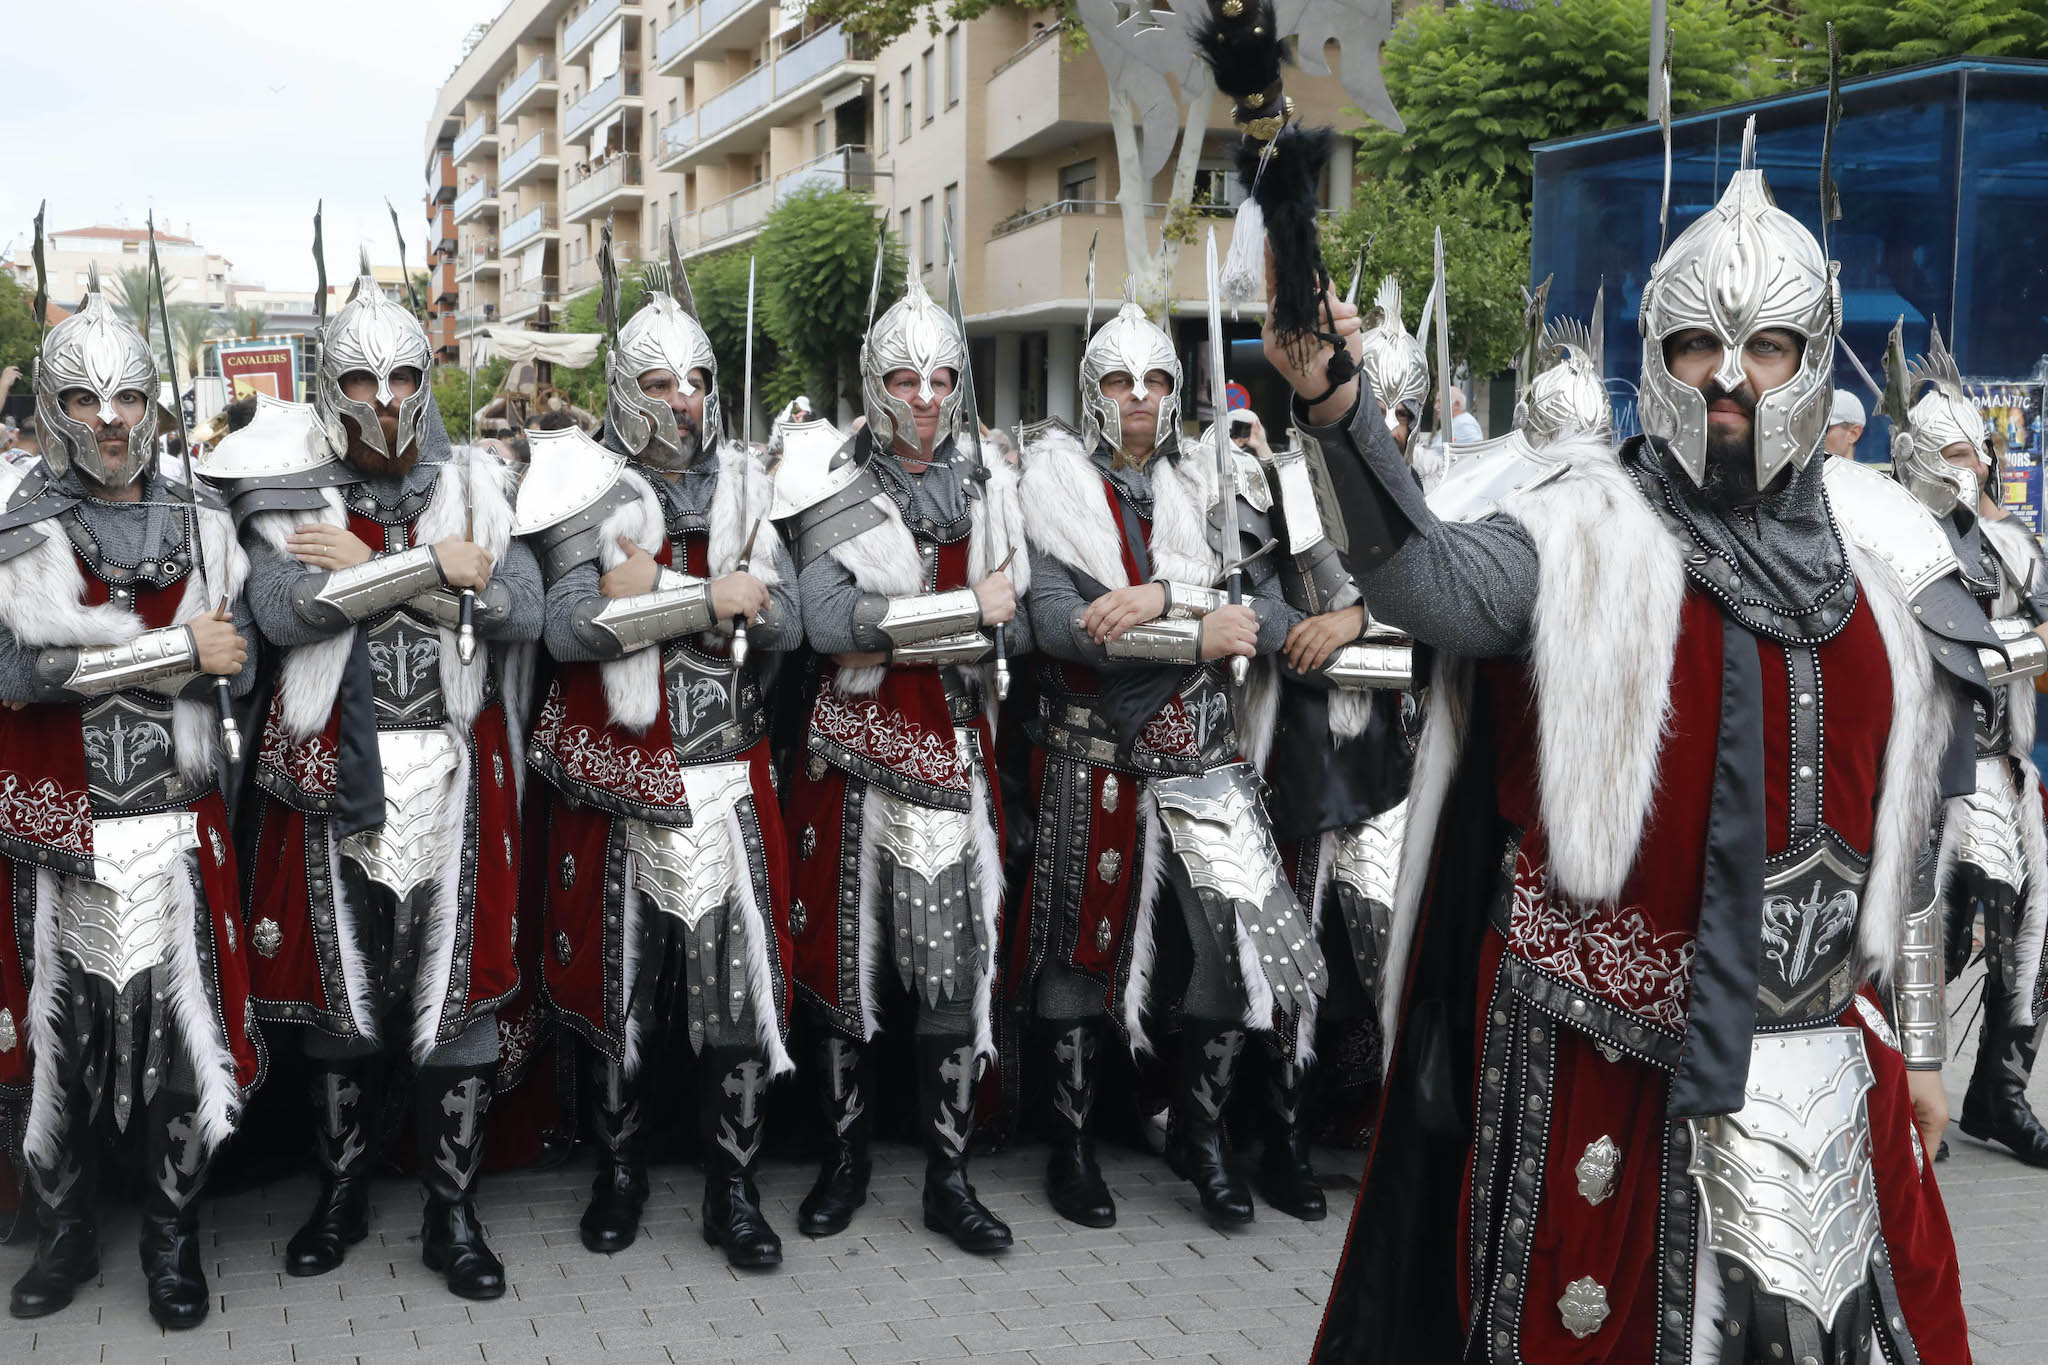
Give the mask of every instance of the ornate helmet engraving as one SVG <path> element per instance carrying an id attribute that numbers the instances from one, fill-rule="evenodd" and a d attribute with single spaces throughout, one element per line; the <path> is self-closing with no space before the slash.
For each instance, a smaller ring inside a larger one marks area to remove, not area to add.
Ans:
<path id="1" fill-rule="evenodd" d="M 1411 418 L 1419 416 L 1429 393 L 1430 369 L 1427 355 L 1421 343 L 1407 331 L 1402 318 L 1403 296 L 1399 281 L 1391 275 L 1383 279 L 1374 301 L 1378 321 L 1364 332 L 1361 367 L 1383 407 L 1390 430 L 1398 422 L 1402 408 L 1408 408 Z"/>
<path id="2" fill-rule="evenodd" d="M 1892 441 L 1893 475 L 1934 513 L 1943 517 L 1961 508 L 1974 513 L 1981 488 L 1973 470 L 1948 463 L 1943 453 L 1950 444 L 1964 443 L 1988 462 L 1992 481 L 1998 479 L 1996 452 L 1987 438 L 1983 414 L 1964 389 L 1958 365 L 1944 343 L 1937 322 L 1932 328 L 1929 353 L 1908 367 L 1888 352 L 1887 371 L 1904 369 L 1899 398 L 1887 394 L 1887 410 L 1894 401 L 1902 404 L 1925 384 L 1926 390 L 1912 403 L 1903 422 L 1895 422 Z M 1893 350 L 1899 346 L 1899 331 L 1893 334 Z M 1887 375 L 1897 386 L 1900 375 Z"/>
<path id="3" fill-rule="evenodd" d="M 324 434 L 335 457 L 345 456 L 349 437 L 341 418 L 349 418 L 365 446 L 390 459 L 418 440 L 421 421 L 431 399 L 432 351 L 424 329 L 409 310 L 387 298 L 375 281 L 366 250 L 361 255 L 359 277 L 346 304 L 321 328 L 321 357 L 315 373 L 314 404 Z M 417 391 L 399 403 L 396 450 L 387 450 L 373 404 L 350 399 L 341 390 L 343 376 L 365 372 L 376 380 L 375 404 L 387 403 L 392 399 L 391 377 L 402 368 L 419 372 Z"/>
<path id="4" fill-rule="evenodd" d="M 1747 383 L 1742 361 L 1746 347 L 1759 331 L 1784 328 L 1805 340 L 1798 369 L 1783 384 L 1757 396 L 1753 425 L 1756 486 L 1767 488 L 1788 465 L 1804 467 L 1823 437 L 1831 404 L 1834 344 L 1842 318 L 1836 270 L 1810 231 L 1776 206 L 1761 171 L 1754 168 L 1754 120 L 1745 132 L 1742 162 L 1716 206 L 1686 229 L 1654 265 L 1639 308 L 1639 330 L 1643 339 L 1640 408 L 1643 431 L 1666 441 L 1681 467 L 1696 484 L 1704 478 L 1707 438 L 1707 393 L 1673 377 L 1665 361 L 1664 342 L 1681 331 L 1704 328 L 1722 343 L 1723 360 L 1712 381 L 1728 391 Z"/>
<path id="5" fill-rule="evenodd" d="M 1105 440 L 1120 454 L 1123 448 L 1120 402 L 1101 393 L 1101 381 L 1118 372 L 1130 374 L 1136 397 L 1149 397 L 1146 375 L 1153 371 L 1164 371 L 1171 379 L 1160 400 L 1155 440 L 1157 449 L 1164 451 L 1177 440 L 1179 429 L 1179 401 L 1183 370 L 1170 337 L 1147 317 L 1142 307 L 1127 299 L 1116 314 L 1087 341 L 1080 365 L 1083 449 L 1093 450 L 1097 439 Z"/>
<path id="6" fill-rule="evenodd" d="M 101 289 L 97 267 L 90 267 L 84 307 L 52 328 L 45 337 L 34 370 L 33 384 L 45 459 L 58 474 L 76 466 L 84 476 L 104 486 L 123 487 L 143 476 L 154 459 L 158 420 L 157 410 L 158 368 L 145 337 L 116 315 Z M 65 414 L 62 394 L 75 390 L 87 391 L 98 401 L 98 416 L 104 424 L 117 420 L 114 401 L 121 392 L 137 391 L 146 398 L 144 415 L 128 432 L 128 448 L 117 465 L 108 465 L 91 428 Z"/>
<path id="7" fill-rule="evenodd" d="M 1613 408 L 1602 377 L 1598 345 L 1587 327 L 1575 319 L 1562 319 L 1546 326 L 1536 373 L 1518 403 L 1516 424 L 1538 449 L 1573 431 L 1611 441 L 1614 429 Z"/>
<path id="8" fill-rule="evenodd" d="M 863 344 L 860 357 L 863 404 L 877 449 L 888 447 L 899 433 L 915 445 L 917 438 L 914 418 L 908 403 L 886 392 L 886 375 L 907 368 L 919 377 L 918 399 L 928 401 L 935 396 L 934 378 L 941 369 L 950 371 L 956 386 L 940 402 L 939 425 L 933 441 L 933 452 L 955 433 L 959 424 L 962 395 L 957 385 L 965 365 L 966 341 L 948 312 L 929 297 L 917 273 L 908 277 L 906 295 L 875 320 Z"/>
<path id="9" fill-rule="evenodd" d="M 650 266 L 648 286 L 642 306 L 620 330 L 618 342 L 607 357 L 607 432 L 615 433 L 632 457 L 660 467 L 678 468 L 688 463 L 681 452 L 681 438 L 674 412 L 667 402 L 647 397 L 640 389 L 639 377 L 656 370 L 673 371 L 686 394 L 697 391 L 692 372 L 702 368 L 711 381 L 703 396 L 699 449 L 714 446 L 724 430 L 717 390 L 717 363 L 709 338 L 700 324 L 668 290 L 666 271 Z"/>

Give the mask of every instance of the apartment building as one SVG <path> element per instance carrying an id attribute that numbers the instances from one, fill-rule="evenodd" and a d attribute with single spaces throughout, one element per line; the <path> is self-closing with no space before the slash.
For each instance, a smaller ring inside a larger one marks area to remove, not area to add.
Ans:
<path id="1" fill-rule="evenodd" d="M 858 51 L 839 28 L 770 0 L 512 0 L 442 87 L 428 131 L 428 207 L 441 349 L 452 359 L 475 328 L 494 322 L 550 327 L 560 304 L 599 285 L 594 254 L 607 219 L 623 260 L 655 258 L 671 223 L 686 258 L 745 246 L 781 198 L 813 183 L 870 192 L 936 295 L 943 291 L 940 223 L 950 221 L 963 258 L 963 294 L 987 419 L 1008 425 L 1052 414 L 1072 417 L 1089 242 L 1099 231 L 1098 276 L 1105 309 L 1114 307 L 1126 269 L 1116 195 L 1119 177 L 1102 66 L 1092 54 L 1063 52 L 1056 10 L 1000 9 L 934 33 L 922 22 L 872 55 Z M 1199 187 L 1226 245 L 1237 190 L 1228 163 L 1235 137 L 1224 101 L 1215 101 Z M 1197 373 L 1203 297 L 1200 242 L 1181 252 L 1173 288 L 1191 382 Z M 1347 99 L 1336 81 L 1293 74 L 1288 85 L 1306 119 L 1343 125 Z M 1332 209 L 1349 204 L 1351 163 L 1341 143 L 1325 188 Z M 1171 196 L 1171 166 L 1145 192 L 1149 228 L 1156 231 Z M 1236 326 L 1250 366 L 1254 323 Z"/>
<path id="2" fill-rule="evenodd" d="M 97 225 L 47 234 L 45 248 L 48 288 L 51 299 L 73 306 L 84 297 L 91 268 L 96 265 L 104 282 L 124 268 L 148 265 L 149 235 L 145 227 Z M 179 235 L 160 229 L 156 236 L 159 258 L 165 275 L 167 295 L 171 303 L 198 303 L 217 310 L 229 305 L 232 265 L 225 257 L 208 250 L 189 235 Z M 27 250 L 22 250 L 14 264 L 20 278 L 32 287 L 34 275 Z"/>

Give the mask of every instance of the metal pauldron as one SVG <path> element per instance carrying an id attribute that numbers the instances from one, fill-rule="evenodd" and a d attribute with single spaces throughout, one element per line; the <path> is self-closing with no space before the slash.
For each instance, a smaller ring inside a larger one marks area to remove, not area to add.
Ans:
<path id="1" fill-rule="evenodd" d="M 1389 632 L 1372 636 L 1336 650 L 1322 669 L 1335 686 L 1348 690 L 1386 689 L 1405 690 L 1413 684 L 1413 642 L 1406 637 Z"/>
<path id="2" fill-rule="evenodd" d="M 1707 1249 L 1748 1266 L 1764 1290 L 1804 1306 L 1824 1323 L 1832 1323 L 1838 1307 L 1863 1285 L 1879 1245 L 1879 1220 L 1866 1093 L 1875 1084 L 1859 1029 L 1832 1027 L 1754 1036 L 1745 1105 L 1736 1114 L 1689 1120 L 1695 1142 L 1687 1166 L 1701 1193 Z"/>
<path id="3" fill-rule="evenodd" d="M 366 562 L 330 572 L 317 590 L 294 602 L 302 618 L 319 625 L 333 624 L 330 613 L 350 623 L 361 621 L 440 586 L 444 582 L 438 561 L 431 546 L 421 546 L 375 557 Z"/>
<path id="4" fill-rule="evenodd" d="M 978 662 L 992 650 L 992 641 L 978 630 L 970 630 L 891 649 L 891 663 L 907 665 L 936 666 L 963 665 Z"/>
<path id="5" fill-rule="evenodd" d="M 1191 664 L 1200 662 L 1202 622 L 1199 618 L 1160 618 L 1128 629 L 1121 635 L 1107 642 L 1105 649 L 1110 658 Z"/>
<path id="6" fill-rule="evenodd" d="M 95 696 L 189 675 L 198 669 L 198 650 L 191 631 L 182 625 L 148 631 L 123 644 L 81 648 L 73 655 L 68 675 L 56 680 L 65 690 L 81 696 Z M 43 654 L 50 667 L 60 668 L 67 651 L 50 651 Z"/>
<path id="7" fill-rule="evenodd" d="M 2027 680 L 2048 671 L 2048 643 L 2035 633 L 2031 624 L 2021 617 L 2005 617 L 1992 621 L 1992 628 L 2005 644 L 2004 652 L 1982 647 L 1978 652 L 1989 684 L 1994 685 Z"/>
<path id="8" fill-rule="evenodd" d="M 585 617 L 580 611 L 578 624 L 602 633 L 621 655 L 676 637 L 706 630 L 715 623 L 709 583 L 694 580 L 668 587 L 666 574 L 661 585 L 651 592 L 615 599 L 607 599 Z"/>
<path id="9" fill-rule="evenodd" d="M 981 603 L 972 589 L 962 589 L 897 597 L 863 594 L 857 607 L 857 624 L 866 624 L 881 632 L 894 650 L 976 630 L 981 622 Z"/>

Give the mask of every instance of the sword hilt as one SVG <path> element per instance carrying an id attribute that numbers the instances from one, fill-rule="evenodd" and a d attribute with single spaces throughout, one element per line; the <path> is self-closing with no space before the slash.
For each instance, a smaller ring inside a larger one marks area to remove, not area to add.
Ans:
<path id="1" fill-rule="evenodd" d="M 225 677 L 216 677 L 215 682 L 215 698 L 218 711 L 223 750 L 229 765 L 240 763 L 242 754 L 242 742 L 239 727 L 234 716 L 230 681 Z"/>
<path id="2" fill-rule="evenodd" d="M 1007 653 L 1006 626 L 999 625 L 994 628 L 993 637 L 995 656 L 994 670 L 995 678 L 995 689 L 998 701 L 1006 701 L 1010 693 L 1011 679 Z"/>
<path id="3" fill-rule="evenodd" d="M 474 623 L 474 615 L 476 595 L 473 589 L 463 588 L 459 597 L 459 621 L 457 637 L 457 652 L 460 662 L 466 666 L 473 662 L 477 647 L 477 638 Z"/>
<path id="4" fill-rule="evenodd" d="M 731 658 L 736 666 L 742 666 L 746 663 L 750 649 L 747 622 L 745 616 L 736 618 L 733 638 L 730 647 Z"/>
<path id="5" fill-rule="evenodd" d="M 1230 660 L 1229 669 L 1232 685 L 1243 688 L 1247 680 L 1250 660 L 1244 655 L 1233 655 Z M 1243 600 L 1243 576 L 1241 571 L 1230 574 L 1228 578 L 1228 598 L 1231 605 L 1241 605 Z"/>

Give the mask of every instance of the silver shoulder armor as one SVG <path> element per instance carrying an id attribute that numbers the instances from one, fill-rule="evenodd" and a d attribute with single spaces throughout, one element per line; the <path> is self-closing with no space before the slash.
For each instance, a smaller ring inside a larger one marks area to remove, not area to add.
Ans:
<path id="1" fill-rule="evenodd" d="M 596 505 L 620 481 L 626 458 L 601 445 L 573 426 L 551 431 L 529 433 L 531 458 L 516 499 L 513 535 L 530 536 L 574 517 Z"/>
<path id="2" fill-rule="evenodd" d="M 290 402 L 258 393 L 255 417 L 241 429 L 227 435 L 209 450 L 202 452 L 195 462 L 196 474 L 207 480 L 236 483 L 306 474 L 338 460 L 319 432 L 316 410 L 309 404 Z"/>
<path id="3" fill-rule="evenodd" d="M 1201 619 L 1194 617 L 1166 617 L 1133 627 L 1106 643 L 1105 649 L 1110 658 L 1193 664 L 1200 661 Z"/>
<path id="4" fill-rule="evenodd" d="M 1947 536 L 1924 505 L 1900 484 L 1869 467 L 1847 459 L 1829 457 L 1823 483 L 1838 526 L 1858 548 L 1885 561 L 1898 576 L 1910 600 L 1946 574 L 1962 572 Z"/>
<path id="5" fill-rule="evenodd" d="M 589 627 L 604 634 L 621 655 L 679 636 L 707 630 L 714 624 L 709 583 L 666 572 L 654 591 L 629 597 L 604 600 L 603 605 L 585 619 Z"/>
<path id="6" fill-rule="evenodd" d="M 1497 438 L 1454 448 L 1455 462 L 1428 496 L 1428 506 L 1440 519 L 1453 522 L 1474 522 L 1494 513 L 1510 496 L 1543 485 L 1567 472 L 1568 466 L 1539 453 L 1517 429 Z"/>
<path id="7" fill-rule="evenodd" d="M 49 679 L 69 691 L 78 695 L 95 696 L 172 679 L 195 672 L 198 666 L 197 650 L 190 631 L 182 625 L 151 630 L 123 644 L 81 648 L 76 651 L 66 677 Z M 63 659 L 65 651 L 56 651 L 45 656 L 52 659 Z"/>
<path id="8" fill-rule="evenodd" d="M 1276 454 L 1272 467 L 1272 482 L 1276 487 L 1287 534 L 1287 549 L 1290 554 L 1301 557 L 1327 541 L 1321 510 L 1317 502 L 1313 475 L 1306 450 L 1298 448 Z"/>
<path id="9" fill-rule="evenodd" d="M 303 618 L 316 623 L 333 624 L 329 612 L 350 623 L 363 620 L 444 584 L 439 565 L 431 546 L 421 546 L 373 558 L 368 561 L 329 573 L 318 589 L 294 604 Z"/>
<path id="10" fill-rule="evenodd" d="M 830 422 L 821 419 L 810 422 L 785 424 L 778 428 L 782 452 L 774 471 L 774 499 L 768 516 L 779 522 L 802 512 L 853 483 L 860 469 L 853 457 L 853 442 Z"/>

